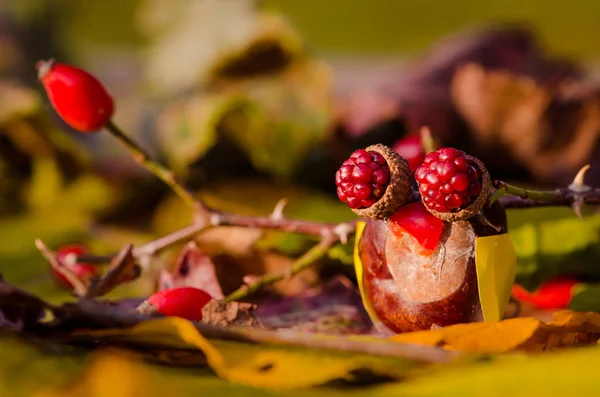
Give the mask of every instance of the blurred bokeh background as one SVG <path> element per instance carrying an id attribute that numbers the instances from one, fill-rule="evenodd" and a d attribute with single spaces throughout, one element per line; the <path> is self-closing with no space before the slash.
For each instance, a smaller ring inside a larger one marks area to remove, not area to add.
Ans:
<path id="1" fill-rule="evenodd" d="M 0 270 L 7 279 L 52 299 L 58 296 L 45 271 L 48 266 L 34 249 L 33 239 L 41 236 L 51 247 L 73 240 L 87 241 L 98 252 L 115 252 L 126 242 L 143 242 L 190 222 L 190 214 L 107 134 L 80 135 L 69 130 L 54 114 L 36 79 L 34 62 L 50 57 L 85 68 L 99 77 L 114 95 L 117 106 L 115 121 L 170 167 L 213 206 L 242 213 L 267 214 L 281 197 L 289 198 L 288 216 L 336 222 L 354 215 L 336 200 L 333 182 L 335 170 L 353 149 L 380 142 L 390 145 L 428 125 L 439 143 L 470 151 L 484 160 L 494 177 L 543 186 L 566 184 L 583 164 L 592 163 L 589 182 L 600 182 L 600 99 L 598 87 L 600 63 L 600 3 L 578 0 L 421 1 L 365 0 L 0 0 Z M 285 266 L 307 246 L 305 239 L 271 232 L 251 253 L 230 252 L 244 241 L 255 243 L 256 237 L 241 230 L 233 245 L 217 233 L 201 247 L 217 262 L 228 263 L 230 290 L 238 286 L 243 275 Z M 309 272 L 279 289 L 289 295 L 319 281 L 318 275 Z M 529 265 L 522 272 L 538 283 L 538 258 L 523 254 Z M 149 277 L 140 294 L 155 288 L 157 277 Z M 556 274 L 565 262 L 559 259 L 549 267 Z M 349 261 L 343 252 L 335 260 Z M 550 217 L 566 216 L 557 210 Z"/>

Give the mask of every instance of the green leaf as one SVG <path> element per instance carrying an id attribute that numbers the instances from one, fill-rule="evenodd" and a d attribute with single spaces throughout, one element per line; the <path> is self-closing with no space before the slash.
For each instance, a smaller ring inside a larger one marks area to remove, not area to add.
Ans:
<path id="1" fill-rule="evenodd" d="M 234 90 L 243 92 L 250 105 L 244 108 L 239 108 L 238 112 L 223 120 L 224 133 L 233 139 L 247 154 L 255 167 L 283 180 L 289 178 L 296 168 L 300 166 L 301 161 L 311 149 L 323 143 L 333 121 L 333 109 L 329 100 L 332 81 L 332 74 L 330 69 L 325 63 L 303 59 L 292 63 L 280 74 L 266 76 L 261 79 L 251 79 L 231 84 Z"/>
<path id="2" fill-rule="evenodd" d="M 584 312 L 600 312 L 600 284 L 579 284 L 574 287 L 573 297 L 569 303 L 569 309 Z"/>
<path id="3" fill-rule="evenodd" d="M 509 233 L 517 255 L 517 282 L 529 289 L 533 289 L 546 279 L 563 274 L 576 274 L 595 277 L 600 277 L 600 267 L 590 265 L 600 260 L 600 214 L 588 216 L 583 220 L 576 217 L 569 208 L 545 208 L 530 210 L 517 210 L 509 211 Z"/>
<path id="4" fill-rule="evenodd" d="M 217 141 L 218 129 L 224 117 L 238 107 L 242 106 L 243 100 L 234 96 L 229 96 L 217 94 L 206 94 L 197 96 L 169 105 L 160 116 L 158 127 L 158 138 L 169 163 L 174 171 L 181 175 L 185 175 L 189 165 L 202 157 Z"/>

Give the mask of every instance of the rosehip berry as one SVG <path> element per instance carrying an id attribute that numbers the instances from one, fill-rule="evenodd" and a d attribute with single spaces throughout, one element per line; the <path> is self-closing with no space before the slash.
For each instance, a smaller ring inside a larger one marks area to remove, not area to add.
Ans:
<path id="1" fill-rule="evenodd" d="M 345 203 L 351 208 L 365 208 L 369 207 L 379 200 L 385 192 L 385 190 L 390 181 L 390 169 L 384 157 L 378 152 L 359 149 L 352 154 L 349 159 L 345 161 L 336 174 L 336 179 L 337 193 L 340 200 Z"/>
<path id="2" fill-rule="evenodd" d="M 473 203 L 482 190 L 482 177 L 477 164 L 463 152 L 453 148 L 442 148 L 434 152 L 429 153 L 425 158 L 422 165 L 415 170 L 415 177 L 418 183 L 423 203 L 431 210 L 439 212 L 457 212 Z"/>
<path id="3" fill-rule="evenodd" d="M 179 288 L 169 289 L 156 292 L 146 300 L 143 304 L 150 305 L 154 311 L 166 316 L 171 316 L 180 317 L 185 319 L 198 321 L 202 320 L 202 308 L 213 298 L 203 290 L 191 287 L 181 287 Z"/>
<path id="4" fill-rule="evenodd" d="M 411 171 L 415 171 L 423 162 L 425 157 L 425 153 L 422 144 L 420 136 L 408 136 L 399 140 L 393 145 L 392 149 L 407 160 L 409 167 Z"/>
<path id="5" fill-rule="evenodd" d="M 578 280 L 570 277 L 563 277 L 549 280 L 540 285 L 538 289 L 531 293 L 526 290 L 516 283 L 512 290 L 512 296 L 516 299 L 522 302 L 527 302 L 531 304 L 538 310 L 563 309 L 567 308 L 573 296 L 573 289 L 578 284 Z"/>
<path id="6" fill-rule="evenodd" d="M 37 66 L 39 79 L 42 83 L 53 107 L 62 119 L 70 126 L 76 130 L 87 133 L 97 131 L 107 123 L 113 115 L 114 109 L 113 99 L 102 84 L 93 75 L 79 68 L 50 60 L 38 62 Z"/>
<path id="7" fill-rule="evenodd" d="M 87 248 L 80 244 L 72 244 L 61 247 L 57 252 L 57 259 L 62 265 L 68 268 L 71 272 L 75 276 L 85 284 L 95 275 L 99 274 L 100 270 L 99 268 L 91 264 L 77 262 L 77 257 L 87 253 Z M 73 289 L 73 286 L 69 280 L 62 274 L 51 268 L 51 274 L 53 278 L 60 287 L 68 290 Z"/>

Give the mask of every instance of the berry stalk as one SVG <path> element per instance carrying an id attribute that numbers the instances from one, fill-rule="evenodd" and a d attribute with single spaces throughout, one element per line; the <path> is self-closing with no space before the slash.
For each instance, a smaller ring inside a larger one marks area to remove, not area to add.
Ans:
<path id="1" fill-rule="evenodd" d="M 206 211 L 204 204 L 194 198 L 191 192 L 190 192 L 178 182 L 173 172 L 167 168 L 152 160 L 150 155 L 136 142 L 122 131 L 112 120 L 109 120 L 104 127 L 127 148 L 136 162 L 152 173 L 171 188 L 171 190 L 175 193 L 192 209 L 199 212 Z"/>

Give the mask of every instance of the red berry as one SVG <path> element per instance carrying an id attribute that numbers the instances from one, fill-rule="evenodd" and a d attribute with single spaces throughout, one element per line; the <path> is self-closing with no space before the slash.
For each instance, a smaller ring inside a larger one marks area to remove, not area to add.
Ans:
<path id="1" fill-rule="evenodd" d="M 398 234 L 403 231 L 407 232 L 415 238 L 423 248 L 430 250 L 434 250 L 437 246 L 441 237 L 444 225 L 442 221 L 428 211 L 421 202 L 415 202 L 400 207 L 398 211 L 393 216 L 388 219 L 388 225 L 391 231 Z"/>
<path id="2" fill-rule="evenodd" d="M 62 119 L 70 126 L 76 130 L 87 133 L 97 131 L 107 123 L 113 115 L 114 109 L 113 99 L 102 84 L 91 74 L 81 69 L 66 64 L 56 63 L 52 60 L 39 62 L 37 66 L 38 70 L 38 76 L 46 91 L 52 105 Z"/>
<path id="3" fill-rule="evenodd" d="M 351 154 L 349 159 L 345 161 L 336 174 L 336 182 L 338 198 L 352 209 L 368 208 L 378 201 L 384 194 L 387 187 L 390 181 L 390 169 L 384 157 L 378 152 L 360 149 Z"/>
<path id="4" fill-rule="evenodd" d="M 577 280 L 570 278 L 559 278 L 547 281 L 540 286 L 532 295 L 534 305 L 540 310 L 555 309 L 563 309 L 567 308 L 573 295 L 573 287 L 577 284 Z"/>
<path id="5" fill-rule="evenodd" d="M 415 170 L 415 177 L 419 185 L 419 190 L 424 203 L 429 209 L 439 212 L 455 212 L 464 208 L 471 204 L 480 193 L 482 188 L 481 173 L 474 162 L 463 152 L 453 148 L 442 148 L 427 155 L 422 165 Z"/>
<path id="6" fill-rule="evenodd" d="M 179 317 L 190 320 L 202 321 L 202 308 L 213 298 L 203 290 L 191 287 L 181 287 L 179 288 L 169 289 L 156 292 L 145 301 L 152 305 L 157 312 L 165 316 L 172 316 Z"/>
<path id="7" fill-rule="evenodd" d="M 512 296 L 520 302 L 526 302 L 532 304 L 537 310 L 554 310 L 567 308 L 573 296 L 573 288 L 579 283 L 576 279 L 568 277 L 562 277 L 549 280 L 543 283 L 538 289 L 531 293 L 516 283 L 512 289 Z"/>
<path id="8" fill-rule="evenodd" d="M 75 276 L 85 284 L 95 275 L 99 274 L 100 269 L 92 264 L 77 262 L 77 257 L 85 254 L 88 252 L 86 247 L 80 244 L 72 244 L 61 247 L 57 252 L 57 259 L 62 265 L 68 268 L 71 272 Z M 53 278 L 60 287 L 70 290 L 74 287 L 69 280 L 62 274 L 51 268 L 51 274 Z"/>
<path id="9" fill-rule="evenodd" d="M 423 162 L 425 158 L 425 153 L 422 145 L 420 136 L 414 135 L 405 137 L 395 142 L 392 148 L 395 151 L 408 161 L 409 167 L 411 171 L 415 171 Z"/>
<path id="10" fill-rule="evenodd" d="M 520 302 L 524 302 L 533 303 L 533 298 L 531 293 L 518 284 L 514 284 L 511 293 L 512 297 Z"/>

